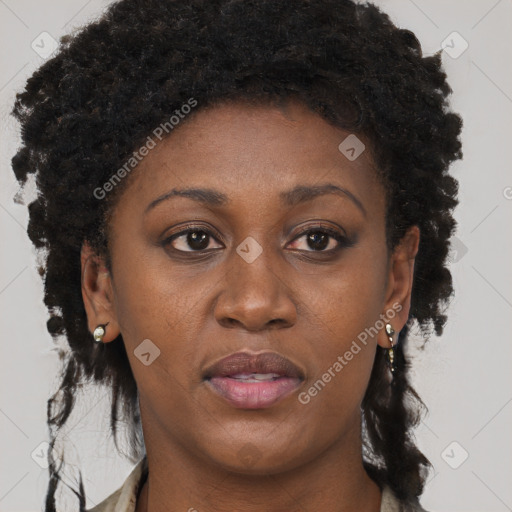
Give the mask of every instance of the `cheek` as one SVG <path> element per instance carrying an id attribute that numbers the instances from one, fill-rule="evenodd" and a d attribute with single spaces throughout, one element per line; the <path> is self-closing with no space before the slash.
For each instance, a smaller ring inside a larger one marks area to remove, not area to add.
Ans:
<path id="1" fill-rule="evenodd" d="M 376 333 L 384 326 L 380 317 L 383 312 L 386 278 L 386 260 L 383 252 L 378 256 L 379 251 L 361 251 L 352 257 L 329 278 L 315 279 L 315 293 L 310 296 L 308 311 L 309 318 L 304 321 L 312 325 L 304 331 L 310 333 L 309 351 L 308 358 L 313 371 L 303 396 L 303 402 L 309 402 L 309 406 L 321 408 L 326 412 L 343 408 L 346 412 L 356 410 L 363 397 L 370 377 L 376 350 Z"/>
<path id="2" fill-rule="evenodd" d="M 141 398 L 141 403 L 151 411 L 150 417 L 163 418 L 168 427 L 181 415 L 171 415 L 170 411 L 186 411 L 189 393 L 189 368 L 193 367 L 195 355 L 191 341 L 197 337 L 187 316 L 192 313 L 194 297 L 179 291 L 172 280 L 157 279 L 155 274 L 147 266 L 144 271 L 140 271 L 130 279 L 120 280 L 118 287 L 117 311 L 124 343 L 130 364 Z"/>
<path id="3" fill-rule="evenodd" d="M 142 339 L 154 337 L 160 340 L 162 331 L 173 332 L 173 328 L 179 325 L 179 320 L 192 298 L 183 293 L 182 282 L 174 276 L 169 273 L 169 266 L 162 268 L 158 267 L 148 255 L 144 247 L 138 248 L 132 244 L 128 256 L 123 249 L 123 238 L 119 237 L 114 260 L 114 284 L 116 312 L 124 339 L 134 344 L 138 339 Z"/>
<path id="4" fill-rule="evenodd" d="M 383 310 L 385 302 L 387 258 L 384 253 L 373 247 L 364 247 L 347 255 L 346 259 L 329 274 L 324 273 L 308 278 L 309 283 L 304 283 L 304 289 L 310 290 L 307 301 L 310 309 L 314 312 L 312 318 L 316 324 L 323 325 L 328 334 L 327 339 L 331 339 L 341 349 L 357 337 L 359 333 L 375 324 Z"/>
<path id="5" fill-rule="evenodd" d="M 179 402 L 181 394 L 172 391 L 180 387 L 190 386 L 187 380 L 190 376 L 187 369 L 197 366 L 195 360 L 202 316 L 206 313 L 198 308 L 204 307 L 204 283 L 191 284 L 192 280 L 171 270 L 170 266 L 156 266 L 147 260 L 139 259 L 135 251 L 128 257 L 120 257 L 114 264 L 114 283 L 116 314 L 132 370 L 141 394 L 146 394 L 150 402 L 165 393 L 165 403 Z M 164 381 L 166 390 L 161 389 Z"/>

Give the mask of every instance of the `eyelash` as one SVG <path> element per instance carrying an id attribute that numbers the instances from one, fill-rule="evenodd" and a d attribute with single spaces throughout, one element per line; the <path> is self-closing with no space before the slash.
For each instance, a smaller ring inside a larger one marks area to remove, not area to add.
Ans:
<path id="1" fill-rule="evenodd" d="M 310 233 L 317 233 L 326 234 L 337 241 L 339 245 L 335 249 L 314 251 L 316 250 L 303 251 L 299 250 L 301 252 L 323 254 L 333 254 L 337 252 L 341 249 L 351 247 L 355 243 L 337 231 L 329 227 L 322 225 L 310 227 L 296 235 L 292 241 L 292 242 L 297 240 Z M 218 241 L 216 235 L 209 229 L 199 226 L 185 226 L 187 228 L 164 239 L 161 245 L 165 247 L 176 239 L 193 232 L 200 233 L 204 233 Z M 213 251 L 211 250 L 198 250 L 184 251 L 172 248 L 174 252 L 182 254 L 186 253 L 197 254 L 204 254 Z"/>

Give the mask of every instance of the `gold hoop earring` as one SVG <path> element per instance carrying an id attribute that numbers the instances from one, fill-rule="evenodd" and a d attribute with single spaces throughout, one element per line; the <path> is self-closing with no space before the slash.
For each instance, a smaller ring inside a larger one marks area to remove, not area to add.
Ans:
<path id="1" fill-rule="evenodd" d="M 98 343 L 102 343 L 103 341 L 103 337 L 105 334 L 105 329 L 107 324 L 99 324 L 95 329 L 93 334 L 95 342 Z"/>
<path id="2" fill-rule="evenodd" d="M 394 348 L 397 342 L 393 342 L 393 335 L 396 333 L 391 324 L 387 323 L 385 327 L 386 333 L 390 342 L 390 347 L 387 351 L 387 357 L 388 363 L 390 370 L 393 375 L 396 373 L 395 354 Z"/>

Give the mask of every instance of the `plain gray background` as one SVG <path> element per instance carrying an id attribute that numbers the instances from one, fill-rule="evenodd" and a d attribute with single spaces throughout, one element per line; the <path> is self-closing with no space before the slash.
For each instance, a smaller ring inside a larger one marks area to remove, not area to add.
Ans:
<path id="1" fill-rule="evenodd" d="M 414 362 L 414 384 L 430 411 L 416 432 L 419 445 L 435 467 L 421 501 L 429 511 L 474 511 L 497 512 L 512 510 L 512 377 L 510 372 L 512 355 L 512 234 L 512 175 L 510 171 L 510 148 L 512 101 L 512 0 L 375 0 L 397 25 L 411 29 L 421 41 L 426 56 L 447 45 L 442 57 L 453 91 L 451 106 L 464 117 L 463 144 L 464 158 L 452 167 L 453 174 L 460 180 L 460 205 L 456 212 L 458 227 L 451 256 L 456 295 L 448 312 L 450 320 L 442 337 L 432 338 L 423 352 L 411 351 Z M 0 456 L 0 512 L 42 511 L 49 473 L 40 466 L 48 436 L 46 421 L 46 401 L 57 383 L 58 359 L 46 327 L 47 312 L 44 307 L 42 282 L 36 271 L 36 254 L 25 232 L 28 218 L 27 207 L 12 202 L 18 188 L 9 164 L 18 144 L 17 125 L 9 115 L 16 91 L 22 88 L 27 77 L 41 64 L 54 39 L 99 16 L 109 2 L 100 0 L 0 0 L 1 55 L 0 100 L 1 139 L 0 156 L 1 187 L 0 192 L 0 313 L 2 344 L 0 367 Z M 81 399 L 66 429 L 66 453 L 84 474 L 88 508 L 119 487 L 133 467 L 116 454 L 108 434 L 109 394 L 99 389 Z M 72 481 L 75 474 L 70 467 L 66 476 Z"/>

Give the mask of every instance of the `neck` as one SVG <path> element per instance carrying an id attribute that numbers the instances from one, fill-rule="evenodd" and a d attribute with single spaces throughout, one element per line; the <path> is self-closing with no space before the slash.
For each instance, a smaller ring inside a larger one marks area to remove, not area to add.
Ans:
<path id="1" fill-rule="evenodd" d="M 249 474 L 231 470 L 184 449 L 182 444 L 173 442 L 158 432 L 157 422 L 151 422 L 150 432 L 144 429 L 149 471 L 147 480 L 137 501 L 136 512 L 166 512 L 189 511 L 230 512 L 241 509 L 245 512 L 321 510 L 325 512 L 346 512 L 356 510 L 368 512 L 380 512 L 381 492 L 378 486 L 367 474 L 362 465 L 360 430 L 352 429 L 331 446 L 327 446 L 323 453 L 308 462 L 277 473 L 269 471 Z M 158 439 L 158 443 L 150 442 Z"/>

